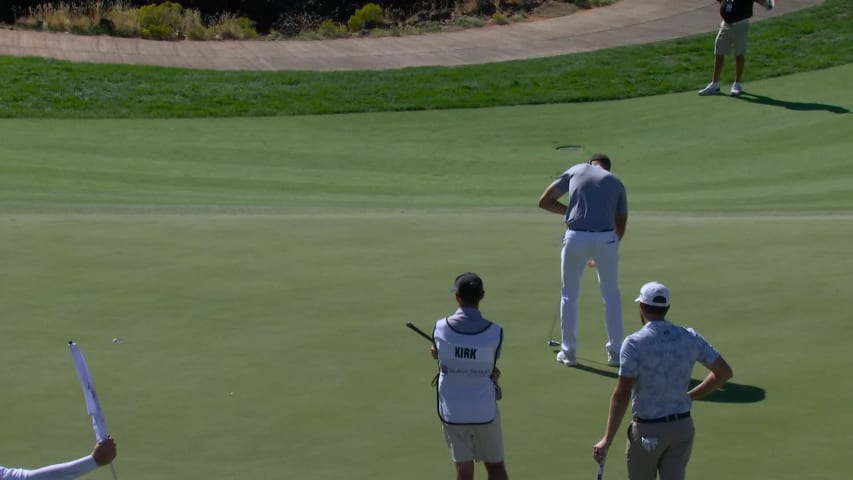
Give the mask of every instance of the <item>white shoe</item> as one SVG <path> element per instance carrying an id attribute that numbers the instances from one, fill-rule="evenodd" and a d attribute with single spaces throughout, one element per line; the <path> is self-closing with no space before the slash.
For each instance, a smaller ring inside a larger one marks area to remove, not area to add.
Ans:
<path id="1" fill-rule="evenodd" d="M 607 364 L 612 367 L 619 367 L 620 363 L 619 354 L 615 354 L 611 352 L 608 352 L 608 359 Z"/>
<path id="2" fill-rule="evenodd" d="M 775 1 L 773 0 L 765 0 L 763 5 L 767 11 L 772 10 L 775 6 Z"/>
<path id="3" fill-rule="evenodd" d="M 575 352 L 568 352 L 561 350 L 556 357 L 557 362 L 563 364 L 567 366 L 578 366 L 578 361 L 577 361 Z"/>
<path id="4" fill-rule="evenodd" d="M 734 96 L 739 96 L 743 91 L 742 86 L 740 82 L 735 82 L 732 84 L 731 91 L 731 95 Z"/>
<path id="5" fill-rule="evenodd" d="M 719 83 L 715 82 L 711 82 L 704 88 L 697 93 L 701 96 L 715 95 L 720 93 Z"/>

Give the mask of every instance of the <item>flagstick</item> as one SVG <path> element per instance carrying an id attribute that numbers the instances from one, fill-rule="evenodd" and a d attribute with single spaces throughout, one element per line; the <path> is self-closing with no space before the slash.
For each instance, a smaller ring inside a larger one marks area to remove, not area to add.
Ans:
<path id="1" fill-rule="evenodd" d="M 97 441 L 102 441 L 110 437 L 103 416 L 101 406 L 94 388 L 89 370 L 82 353 L 75 342 L 69 341 L 68 343 L 83 391 L 86 402 L 87 412 L 92 418 L 92 424 Z M 111 472 L 114 480 L 118 480 L 117 474 L 114 465 L 110 463 Z"/>

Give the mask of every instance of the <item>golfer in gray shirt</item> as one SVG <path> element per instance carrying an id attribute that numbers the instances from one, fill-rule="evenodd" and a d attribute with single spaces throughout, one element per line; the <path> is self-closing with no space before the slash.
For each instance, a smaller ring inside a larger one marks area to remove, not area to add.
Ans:
<path id="1" fill-rule="evenodd" d="M 619 353 L 623 331 L 621 296 L 618 283 L 619 244 L 625 232 L 628 215 L 626 190 L 622 182 L 610 172 L 612 161 L 604 154 L 594 154 L 587 163 L 574 165 L 548 186 L 539 198 L 539 207 L 562 216 L 567 228 L 563 238 L 561 254 L 561 302 L 560 311 L 562 338 L 560 351 L 557 356 L 557 361 L 568 366 L 577 366 L 576 352 L 577 348 L 578 300 L 581 280 L 585 266 L 597 268 L 599 287 L 604 303 L 604 314 L 608 337 L 605 347 L 608 354 L 608 365 L 619 366 Z M 569 204 L 564 204 L 557 199 L 567 194 Z"/>

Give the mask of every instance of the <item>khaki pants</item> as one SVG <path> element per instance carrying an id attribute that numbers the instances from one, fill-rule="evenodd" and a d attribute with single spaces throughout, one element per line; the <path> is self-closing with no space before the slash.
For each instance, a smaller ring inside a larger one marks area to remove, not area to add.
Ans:
<path id="1" fill-rule="evenodd" d="M 691 453 L 695 432 L 694 425 L 691 417 L 680 420 L 660 423 L 632 423 L 629 428 L 628 443 L 626 451 L 628 476 L 629 480 L 654 480 L 659 472 L 660 480 L 684 480 L 686 468 Z"/>

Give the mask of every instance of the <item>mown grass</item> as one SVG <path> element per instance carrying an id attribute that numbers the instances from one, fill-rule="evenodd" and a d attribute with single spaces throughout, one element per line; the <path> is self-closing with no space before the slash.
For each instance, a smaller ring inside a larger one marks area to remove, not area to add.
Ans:
<path id="1" fill-rule="evenodd" d="M 144 118 L 262 116 L 419 110 L 596 101 L 654 95 L 691 90 L 704 85 L 710 76 L 713 32 L 668 42 L 541 59 L 449 68 L 413 68 L 389 71 L 321 72 L 224 72 L 135 66 L 80 64 L 44 59 L 0 57 L 0 117 L 67 118 Z M 749 81 L 840 65 L 853 62 L 853 31 L 850 27 L 852 0 L 829 0 L 820 6 L 754 24 L 750 33 Z"/>
<path id="2" fill-rule="evenodd" d="M 853 105 L 853 64 L 748 84 L 758 98 L 701 98 L 693 92 L 612 102 L 393 113 L 262 118 L 85 120 L 67 119 L 0 119 L 0 292 L 3 381 L 15 388 L 0 395 L 0 408 L 6 415 L 0 449 L 11 464 L 34 466 L 82 456 L 92 443 L 92 434 L 65 342 L 74 338 L 86 353 L 111 430 L 121 445 L 116 469 L 123 480 L 348 479 L 452 479 L 453 469 L 441 432 L 429 383 L 436 369 L 424 342 L 403 326 L 408 320 L 424 328 L 454 309 L 448 285 L 459 271 L 477 270 L 488 284 L 483 313 L 505 326 L 502 415 L 511 478 L 541 480 L 565 471 L 568 479 L 582 479 L 596 470 L 589 451 L 603 432 L 615 370 L 604 365 L 602 309 L 594 272 L 586 272 L 580 300 L 580 370 L 559 366 L 545 343 L 558 302 L 560 218 L 535 208 L 540 191 L 561 171 L 595 151 L 607 152 L 628 188 L 631 214 L 619 264 L 626 333 L 640 328 L 633 297 L 643 282 L 658 279 L 673 288 L 672 321 L 696 328 L 720 349 L 735 370 L 734 382 L 717 398 L 692 405 L 698 436 L 688 469 L 691 480 L 731 477 L 780 480 L 843 479 L 853 468 L 853 459 L 836 452 L 849 441 L 853 416 L 840 414 L 853 402 L 853 392 L 837 371 L 849 362 L 850 315 L 844 298 L 853 283 L 853 256 L 846 254 L 853 232 L 852 116 L 841 111 Z M 608 460 L 606 479 L 625 479 L 625 421 Z M 556 151 L 554 145 L 583 144 L 582 152 Z M 108 480 L 110 471 L 103 469 L 89 477 Z"/>
<path id="3" fill-rule="evenodd" d="M 362 114 L 214 119 L 8 119 L 0 120 L 0 211 L 117 211 L 179 207 L 181 211 L 269 212 L 297 208 L 455 208 L 534 208 L 538 193 L 570 163 L 585 160 L 595 150 L 612 156 L 620 176 L 631 186 L 631 204 L 646 210 L 752 211 L 770 209 L 787 213 L 806 210 L 853 209 L 850 123 L 853 93 L 848 87 L 853 70 L 852 64 L 752 83 L 742 97 L 703 98 L 692 92 L 612 102 Z M 556 151 L 555 147 L 570 144 L 584 146 L 581 152 Z M 788 195 L 776 195 L 783 184 Z"/>

